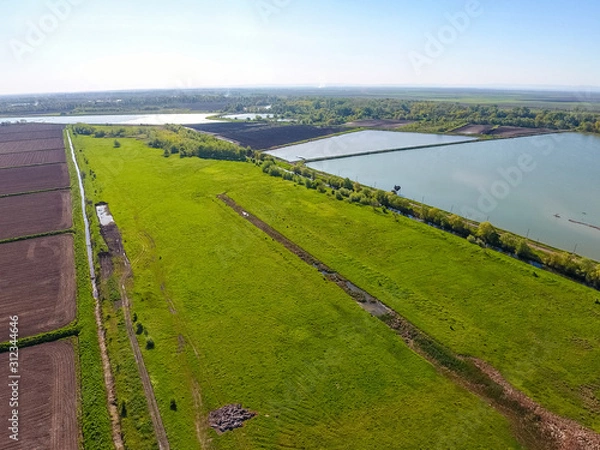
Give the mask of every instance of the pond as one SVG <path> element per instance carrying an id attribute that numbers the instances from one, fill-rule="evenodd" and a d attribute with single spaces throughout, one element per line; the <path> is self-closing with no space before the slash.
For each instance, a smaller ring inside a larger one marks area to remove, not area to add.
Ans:
<path id="1" fill-rule="evenodd" d="M 267 153 L 290 162 L 305 160 L 323 159 L 348 155 L 352 155 L 378 151 L 402 149 L 417 147 L 449 144 L 453 143 L 473 141 L 475 139 L 466 137 L 416 133 L 368 130 L 366 131 L 354 132 L 328 138 L 290 146 L 267 152 Z"/>
<path id="2" fill-rule="evenodd" d="M 496 226 L 547 244 L 600 261 L 600 136 L 574 133 L 565 133 L 532 137 L 478 142 L 320 161 L 308 164 L 311 168 L 358 181 L 363 184 L 390 191 L 395 185 L 401 186 L 401 195 L 479 221 L 488 220 Z"/>

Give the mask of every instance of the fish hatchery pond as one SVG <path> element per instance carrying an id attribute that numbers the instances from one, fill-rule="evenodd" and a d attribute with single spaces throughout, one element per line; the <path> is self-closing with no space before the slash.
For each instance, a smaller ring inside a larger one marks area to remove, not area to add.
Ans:
<path id="1" fill-rule="evenodd" d="M 452 136 L 423 135 L 415 142 L 413 133 L 385 132 L 372 132 L 368 135 L 359 136 L 356 147 L 346 143 L 342 145 L 330 140 L 354 136 L 350 134 L 284 148 L 269 153 L 276 155 L 309 155 L 308 166 L 314 169 L 353 180 L 379 189 L 390 190 L 396 185 L 401 186 L 400 195 L 478 221 L 488 220 L 495 226 L 555 247 L 600 261 L 600 137 L 581 133 L 560 133 L 521 138 L 466 142 L 456 144 L 363 155 L 342 157 L 345 149 L 349 149 L 347 155 L 369 151 L 385 140 L 379 133 L 393 133 L 394 144 L 408 147 L 435 144 L 437 138 L 443 144 L 464 138 Z M 407 134 L 404 146 L 400 140 Z M 375 141 L 369 143 L 370 135 Z"/>

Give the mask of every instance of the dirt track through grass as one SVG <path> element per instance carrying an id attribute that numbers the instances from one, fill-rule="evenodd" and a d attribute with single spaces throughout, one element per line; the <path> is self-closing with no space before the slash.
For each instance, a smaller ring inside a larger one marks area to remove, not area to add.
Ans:
<path id="1" fill-rule="evenodd" d="M 170 447 L 167 436 L 158 406 L 152 385 L 133 327 L 131 315 L 130 301 L 127 295 L 125 282 L 132 277 L 132 272 L 131 265 L 124 251 L 121 255 L 112 255 L 121 261 L 124 269 L 119 285 L 119 289 L 125 320 L 128 337 L 131 345 L 142 383 L 147 401 L 150 414 L 154 428 L 157 441 L 161 450 L 168 450 Z"/>
<path id="2" fill-rule="evenodd" d="M 329 281 L 334 282 L 366 310 L 375 316 L 379 317 L 405 341 L 407 345 L 454 381 L 490 403 L 496 409 L 510 420 L 515 435 L 520 442 L 528 448 L 539 450 L 600 450 L 600 435 L 571 420 L 566 419 L 550 412 L 513 387 L 492 367 L 483 362 L 462 357 L 457 355 L 434 340 L 387 306 L 334 271 L 296 244 L 255 216 L 249 213 L 224 193 L 217 197 L 255 226 L 277 241 L 308 264 L 318 269 Z"/>

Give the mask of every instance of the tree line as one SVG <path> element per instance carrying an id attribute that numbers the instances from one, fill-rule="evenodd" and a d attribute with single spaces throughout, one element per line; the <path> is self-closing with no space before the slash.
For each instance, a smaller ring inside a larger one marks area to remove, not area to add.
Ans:
<path id="1" fill-rule="evenodd" d="M 408 128 L 418 130 L 424 126 L 428 131 L 447 132 L 466 124 L 472 124 L 498 126 L 513 126 L 600 133 L 600 113 L 586 110 L 581 107 L 569 110 L 535 109 L 527 107 L 518 107 L 508 108 L 495 105 L 465 105 L 457 103 L 428 101 L 409 101 L 387 98 L 374 99 L 360 98 L 294 98 L 288 99 L 278 98 L 271 106 L 269 113 L 274 114 L 274 119 L 287 119 L 310 125 L 338 125 L 358 120 L 374 119 L 413 120 L 418 123 Z"/>
<path id="2" fill-rule="evenodd" d="M 261 156 L 254 161 L 268 175 L 285 179 L 326 194 L 338 200 L 381 209 L 386 212 L 392 212 L 410 217 L 465 238 L 470 242 L 485 248 L 491 248 L 508 254 L 529 263 L 534 263 L 600 290 L 600 264 L 567 252 L 549 251 L 533 248 L 526 239 L 508 232 L 498 230 L 489 222 L 476 223 L 454 214 L 414 202 L 397 194 L 395 190 L 387 191 L 366 187 L 349 179 L 320 173 L 299 163 L 288 168 L 279 165 L 270 157 Z"/>
<path id="3" fill-rule="evenodd" d="M 219 139 L 207 134 L 202 133 L 177 125 L 168 125 L 163 129 L 152 129 L 148 139 L 148 143 L 151 147 L 162 149 L 165 157 L 175 154 L 177 154 L 181 157 L 191 157 L 193 156 L 205 159 L 210 159 L 236 161 L 246 161 L 247 157 L 251 157 L 254 152 L 248 148 L 243 148 L 238 145 Z"/>
<path id="4" fill-rule="evenodd" d="M 246 161 L 248 157 L 252 157 L 254 153 L 251 149 L 242 147 L 207 134 L 198 132 L 179 125 L 167 125 L 163 127 L 142 127 L 94 126 L 86 124 L 76 124 L 71 127 L 75 134 L 87 135 L 99 138 L 108 138 L 115 139 L 113 148 L 121 148 L 121 143 L 115 138 L 137 138 L 147 143 L 150 147 L 163 150 L 163 156 L 179 155 L 179 157 L 198 157 L 204 159 L 209 159 L 235 161 Z"/>

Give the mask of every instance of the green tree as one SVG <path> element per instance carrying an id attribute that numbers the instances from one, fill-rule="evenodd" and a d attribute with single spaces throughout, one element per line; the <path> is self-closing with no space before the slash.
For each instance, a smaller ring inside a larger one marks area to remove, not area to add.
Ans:
<path id="1" fill-rule="evenodd" d="M 520 259 L 524 260 L 528 260 L 533 259 L 534 255 L 530 247 L 527 243 L 525 239 L 519 239 L 517 242 L 515 249 L 515 253 Z"/>
<path id="2" fill-rule="evenodd" d="M 462 218 L 457 215 L 451 215 L 448 219 L 448 224 L 452 230 L 454 232 L 459 235 L 464 237 L 469 235 L 469 230 L 463 218 Z"/>
<path id="3" fill-rule="evenodd" d="M 155 344 L 152 338 L 150 337 L 148 337 L 146 341 L 146 348 L 147 350 L 151 350 L 155 348 Z"/>
<path id="4" fill-rule="evenodd" d="M 482 222 L 479 226 L 477 230 L 477 236 L 481 239 L 488 245 L 494 246 L 498 246 L 500 242 L 498 234 L 495 229 L 490 222 Z"/>
<path id="5" fill-rule="evenodd" d="M 502 248 L 506 251 L 511 253 L 515 253 L 516 252 L 517 244 L 517 239 L 512 235 L 508 233 L 504 233 L 500 238 L 500 243 Z"/>

